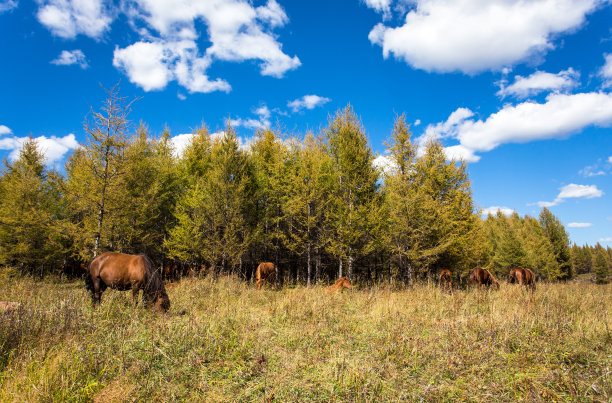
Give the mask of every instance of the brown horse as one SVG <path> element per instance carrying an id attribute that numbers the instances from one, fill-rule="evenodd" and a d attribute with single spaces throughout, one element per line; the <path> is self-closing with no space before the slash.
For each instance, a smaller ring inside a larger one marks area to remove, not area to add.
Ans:
<path id="1" fill-rule="evenodd" d="M 256 279 L 257 291 L 261 288 L 265 282 L 270 282 L 274 281 L 275 277 L 276 270 L 274 264 L 270 262 L 263 262 L 257 267 L 256 274 Z"/>
<path id="2" fill-rule="evenodd" d="M 452 285 L 452 275 L 450 271 L 451 270 L 444 269 L 440 271 L 439 280 L 439 285 L 444 289 L 448 289 L 448 291 L 452 294 L 453 294 Z"/>
<path id="3" fill-rule="evenodd" d="M 488 270 L 480 268 L 474 268 L 469 277 L 469 282 L 473 285 L 478 285 L 480 289 L 484 285 L 488 286 L 488 287 L 492 286 L 498 290 L 499 290 L 500 286 L 498 282 Z"/>
<path id="4" fill-rule="evenodd" d="M 517 267 L 512 269 L 511 270 L 508 277 L 508 281 L 511 283 L 517 283 L 520 285 L 524 285 L 528 288 L 535 290 L 536 286 L 535 281 L 535 275 L 530 269 Z"/>
<path id="5" fill-rule="evenodd" d="M 86 286 L 91 293 L 94 306 L 99 305 L 102 293 L 108 287 L 123 291 L 132 290 L 134 301 L 137 302 L 139 290 L 143 290 L 143 301 L 146 306 L 152 306 L 157 311 L 168 311 L 170 307 L 170 302 L 164 286 L 160 270 L 156 270 L 150 259 L 144 255 L 131 255 L 112 252 L 106 252 L 96 257 L 90 262 L 86 276 Z"/>
<path id="6" fill-rule="evenodd" d="M 326 293 L 327 292 L 334 292 L 340 290 L 340 291 L 344 291 L 345 287 L 347 289 L 352 289 L 352 286 L 349 280 L 345 277 L 340 277 L 342 278 L 337 279 L 335 283 L 325 288 Z"/>

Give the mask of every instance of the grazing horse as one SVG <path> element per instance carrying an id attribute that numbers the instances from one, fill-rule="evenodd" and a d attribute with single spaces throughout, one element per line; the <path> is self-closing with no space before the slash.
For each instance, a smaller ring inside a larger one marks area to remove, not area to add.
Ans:
<path id="1" fill-rule="evenodd" d="M 139 290 L 143 290 L 143 301 L 147 307 L 152 305 L 156 311 L 168 311 L 170 307 L 170 302 L 166 292 L 160 270 L 156 270 L 150 259 L 144 255 L 131 255 L 112 252 L 106 252 L 96 257 L 90 262 L 86 276 L 86 286 L 91 293 L 94 306 L 99 305 L 102 293 L 108 287 L 123 291 L 132 290 L 134 301 L 137 302 Z"/>
<path id="2" fill-rule="evenodd" d="M 508 281 L 511 283 L 517 283 L 520 285 L 524 285 L 528 288 L 535 290 L 536 287 L 535 282 L 535 275 L 530 269 L 517 267 L 512 269 L 511 270 L 508 277 Z"/>
<path id="3" fill-rule="evenodd" d="M 484 285 L 488 286 L 488 287 L 492 286 L 499 290 L 500 286 L 498 282 L 488 270 L 480 268 L 474 268 L 469 277 L 469 281 L 471 285 L 478 285 L 480 289 Z"/>
<path id="4" fill-rule="evenodd" d="M 349 280 L 345 277 L 340 277 L 342 278 L 337 279 L 335 283 L 325 288 L 326 293 L 327 292 L 332 292 L 340 290 L 340 291 L 344 291 L 345 287 L 347 289 L 352 289 L 352 286 Z"/>
<path id="5" fill-rule="evenodd" d="M 164 265 L 163 270 L 163 275 L 164 279 L 175 280 L 176 280 L 180 277 L 181 273 L 181 266 L 178 262 L 174 261 L 170 261 Z"/>
<path id="6" fill-rule="evenodd" d="M 264 262 L 260 263 L 256 270 L 256 279 L 257 291 L 261 288 L 265 282 L 270 282 L 274 281 L 275 277 L 276 270 L 274 264 L 270 262 Z"/>
<path id="7" fill-rule="evenodd" d="M 439 278 L 439 285 L 444 289 L 448 289 L 448 291 L 452 294 L 453 294 L 452 285 L 452 275 L 450 271 L 446 269 L 442 269 L 440 273 Z"/>

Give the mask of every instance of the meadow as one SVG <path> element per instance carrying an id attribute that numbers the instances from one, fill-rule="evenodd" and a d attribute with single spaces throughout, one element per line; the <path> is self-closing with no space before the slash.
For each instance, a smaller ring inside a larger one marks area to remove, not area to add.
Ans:
<path id="1" fill-rule="evenodd" d="M 270 288 L 257 292 L 252 284 L 227 276 L 187 279 L 167 288 L 172 305 L 169 315 L 158 315 L 132 303 L 131 294 L 109 290 L 104 293 L 101 306 L 94 311 L 82 281 L 8 277 L 0 277 L 0 300 L 21 302 L 20 310 L 0 314 L 0 401 L 354 401 L 480 401 L 553 400 L 610 401 L 612 397 L 612 285 L 597 285 L 587 282 L 539 283 L 535 294 L 503 282 L 499 291 L 458 290 L 451 296 L 430 283 L 407 288 L 386 284 L 339 293 L 324 293 L 323 286 Z"/>

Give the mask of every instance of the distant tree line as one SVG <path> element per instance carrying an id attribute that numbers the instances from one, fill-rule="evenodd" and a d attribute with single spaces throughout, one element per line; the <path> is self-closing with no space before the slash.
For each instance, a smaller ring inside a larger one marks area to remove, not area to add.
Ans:
<path id="1" fill-rule="evenodd" d="M 249 147 L 242 147 L 229 123 L 222 135 L 211 135 L 204 125 L 197 129 L 182 155 L 177 156 L 167 129 L 156 139 L 142 123 L 132 131 L 128 121 L 130 105 L 115 86 L 99 111 L 92 111 L 85 121 L 86 142 L 68 157 L 64 176 L 45 167 L 44 157 L 33 138 L 25 142 L 16 161 L 6 162 L 0 180 L 0 263 L 27 273 L 43 274 L 65 270 L 108 250 L 147 254 L 160 265 L 174 262 L 219 273 L 234 273 L 250 280 L 259 261 L 274 261 L 281 281 L 308 283 L 344 276 L 365 282 L 394 279 L 407 282 L 434 277 L 442 268 L 450 269 L 458 280 L 476 266 L 486 267 L 497 276 L 505 276 L 512 266 L 530 267 L 543 280 L 567 280 L 580 273 L 593 272 L 605 282 L 612 260 L 610 248 L 571 245 L 563 224 L 545 207 L 538 218 L 498 214 L 481 219 L 474 205 L 465 162 L 446 159 L 441 143 L 433 139 L 418 153 L 404 116 L 398 116 L 387 144 L 388 169 L 378 169 L 364 129 L 350 105 L 336 114 L 319 134 L 307 133 L 302 140 L 267 129 L 258 131 Z"/>

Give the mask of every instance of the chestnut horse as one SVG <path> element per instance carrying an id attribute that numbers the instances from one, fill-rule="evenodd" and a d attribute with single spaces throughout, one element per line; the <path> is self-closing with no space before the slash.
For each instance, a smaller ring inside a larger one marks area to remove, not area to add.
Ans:
<path id="1" fill-rule="evenodd" d="M 342 278 L 337 279 L 335 283 L 325 288 L 326 293 L 327 292 L 342 291 L 346 288 L 347 289 L 352 289 L 352 286 L 349 280 L 345 277 L 340 277 Z"/>
<path id="2" fill-rule="evenodd" d="M 535 282 L 535 275 L 530 269 L 517 267 L 512 269 L 511 270 L 508 277 L 508 281 L 511 283 L 517 283 L 520 285 L 524 285 L 528 288 L 535 290 L 536 287 Z"/>
<path id="3" fill-rule="evenodd" d="M 276 270 L 274 264 L 270 262 L 263 262 L 256 268 L 256 279 L 257 291 L 261 288 L 265 282 L 270 282 L 274 281 L 275 277 Z"/>
<path id="4" fill-rule="evenodd" d="M 132 290 L 134 301 L 137 302 L 139 290 L 143 290 L 143 301 L 147 307 L 152 305 L 156 311 L 169 311 L 170 303 L 164 284 L 160 270 L 156 270 L 150 259 L 144 255 L 131 255 L 113 252 L 106 252 L 96 257 L 90 262 L 86 276 L 86 285 L 92 296 L 94 306 L 99 305 L 103 291 L 108 287 L 123 291 Z"/>
<path id="5" fill-rule="evenodd" d="M 480 289 L 484 285 L 488 286 L 488 287 L 492 286 L 499 290 L 500 286 L 498 282 L 488 270 L 480 268 L 474 268 L 469 277 L 469 281 L 471 285 L 478 285 Z"/>
<path id="6" fill-rule="evenodd" d="M 444 269 L 440 271 L 439 280 L 439 285 L 444 289 L 448 289 L 451 294 L 453 294 L 452 285 L 452 275 L 450 271 L 451 270 Z"/>

